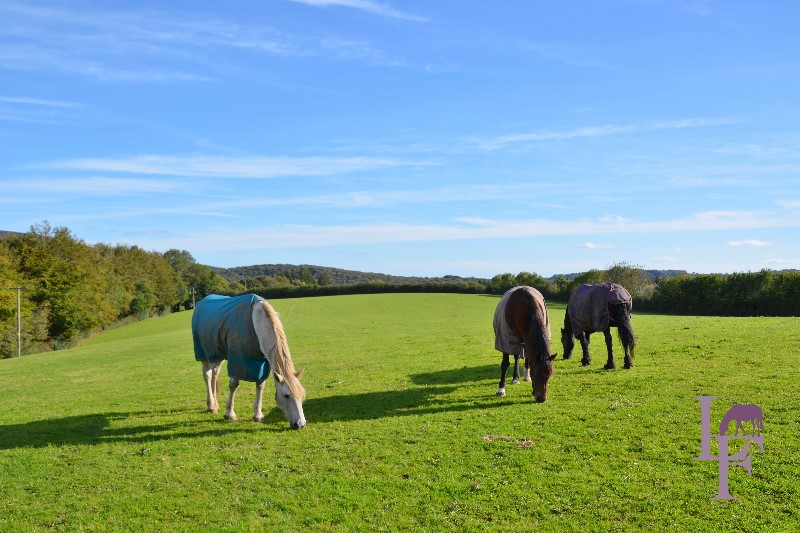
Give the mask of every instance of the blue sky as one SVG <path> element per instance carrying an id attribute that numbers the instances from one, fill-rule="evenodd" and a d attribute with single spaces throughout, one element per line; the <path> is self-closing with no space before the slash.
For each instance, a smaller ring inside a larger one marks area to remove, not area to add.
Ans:
<path id="1" fill-rule="evenodd" d="M 0 230 L 24 231 L 46 219 L 89 243 L 130 244 L 150 250 L 186 249 L 201 263 L 225 267 L 270 263 L 303 263 L 403 275 L 491 276 L 502 272 L 571 273 L 627 261 L 649 268 L 712 272 L 800 268 L 800 31 L 799 1 L 677 0 L 475 1 L 337 0 L 58 2 L 0 0 Z"/>

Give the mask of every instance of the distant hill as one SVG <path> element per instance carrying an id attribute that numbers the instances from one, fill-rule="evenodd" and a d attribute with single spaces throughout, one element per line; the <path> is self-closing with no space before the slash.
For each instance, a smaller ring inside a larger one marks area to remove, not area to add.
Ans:
<path id="1" fill-rule="evenodd" d="M 20 235 L 22 234 L 18 232 L 0 230 L 0 238 L 5 238 Z"/>
<path id="2" fill-rule="evenodd" d="M 379 273 L 363 272 L 330 267 L 311 265 L 265 264 L 258 265 L 228 268 L 210 267 L 213 271 L 231 282 L 236 282 L 248 278 L 263 276 L 284 276 L 290 279 L 300 279 L 305 268 L 317 282 L 324 277 L 330 285 L 349 285 L 359 283 L 377 281 L 395 284 L 446 283 L 467 283 L 474 282 L 487 285 L 490 279 L 471 277 L 465 278 L 460 276 L 448 275 L 441 277 L 427 277 L 397 276 Z"/>

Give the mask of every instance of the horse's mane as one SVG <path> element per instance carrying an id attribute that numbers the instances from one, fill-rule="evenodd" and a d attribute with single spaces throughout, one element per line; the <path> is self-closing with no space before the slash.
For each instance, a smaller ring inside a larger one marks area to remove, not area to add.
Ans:
<path id="1" fill-rule="evenodd" d="M 546 303 L 539 292 L 533 293 L 523 287 L 519 289 L 519 294 L 523 295 L 524 300 L 530 316 L 530 321 L 528 331 L 528 336 L 533 345 L 531 348 L 535 359 L 542 358 L 540 359 L 547 360 L 551 354 L 550 349 L 550 336 L 549 319 L 547 312 Z"/>
<path id="2" fill-rule="evenodd" d="M 265 310 L 268 318 L 272 325 L 276 336 L 276 354 L 273 372 L 280 374 L 285 379 L 285 383 L 291 392 L 293 396 L 301 400 L 305 398 L 305 390 L 296 375 L 288 344 L 279 315 L 274 309 L 266 300 L 262 300 L 261 303 Z"/>
<path id="3" fill-rule="evenodd" d="M 544 309 L 540 308 L 531 296 L 531 305 L 533 309 L 531 316 L 529 336 L 534 344 L 533 351 L 534 355 L 538 354 L 544 359 L 548 359 L 551 353 L 550 349 L 549 327 L 546 306 L 543 300 Z M 541 317 L 539 311 L 544 312 L 544 317 Z"/>

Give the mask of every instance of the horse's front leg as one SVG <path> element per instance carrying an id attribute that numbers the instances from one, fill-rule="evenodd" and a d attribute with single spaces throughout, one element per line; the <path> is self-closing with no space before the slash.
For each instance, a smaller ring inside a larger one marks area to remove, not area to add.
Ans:
<path id="1" fill-rule="evenodd" d="M 607 349 L 608 359 L 606 365 L 603 367 L 608 370 L 615 368 L 615 365 L 613 355 L 613 340 L 612 336 L 610 332 L 610 328 L 606 328 L 603 333 L 604 333 L 605 341 Z"/>
<path id="2" fill-rule="evenodd" d="M 523 380 L 526 382 L 531 382 L 530 361 L 523 347 L 523 352 L 524 371 L 524 375 Z"/>
<path id="3" fill-rule="evenodd" d="M 217 398 L 217 394 L 219 386 L 219 378 L 221 366 L 221 361 L 217 363 L 213 363 L 204 360 L 202 363 L 203 378 L 206 386 L 207 404 L 207 412 L 216 414 L 219 409 Z"/>
<path id="4" fill-rule="evenodd" d="M 506 395 L 505 386 L 506 373 L 510 364 L 509 358 L 509 354 L 504 352 L 503 357 L 501 364 L 501 376 L 499 386 L 496 395 L 499 397 L 503 397 Z"/>
<path id="5" fill-rule="evenodd" d="M 238 420 L 234 410 L 234 402 L 235 394 L 238 388 L 240 383 L 239 379 L 230 376 L 229 383 L 229 394 L 228 399 L 226 403 L 226 410 L 224 415 L 224 419 L 233 421 Z"/>
<path id="6" fill-rule="evenodd" d="M 262 403 L 263 393 L 265 386 L 266 380 L 264 380 L 256 383 L 255 395 L 254 408 L 253 421 L 258 422 L 263 422 L 264 416 L 262 410 Z"/>
<path id="7" fill-rule="evenodd" d="M 581 364 L 584 366 L 589 366 L 591 361 L 589 353 L 590 334 L 585 332 L 581 332 L 578 336 L 579 341 L 581 345 L 583 355 L 582 357 Z"/>

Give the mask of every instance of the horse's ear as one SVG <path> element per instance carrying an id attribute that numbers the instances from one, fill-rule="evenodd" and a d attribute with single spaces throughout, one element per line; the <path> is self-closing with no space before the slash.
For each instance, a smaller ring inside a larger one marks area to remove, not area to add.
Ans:
<path id="1" fill-rule="evenodd" d="M 295 373 L 295 375 L 298 380 L 302 379 L 305 369 L 303 367 L 301 370 Z"/>
<path id="2" fill-rule="evenodd" d="M 558 354 L 556 352 L 555 354 L 551 354 L 553 355 L 549 357 L 549 361 L 551 361 L 551 362 L 555 360 Z"/>
<path id="3" fill-rule="evenodd" d="M 274 374 L 275 379 L 279 382 L 277 383 L 282 383 L 285 381 L 284 377 L 280 374 L 276 372 Z"/>

